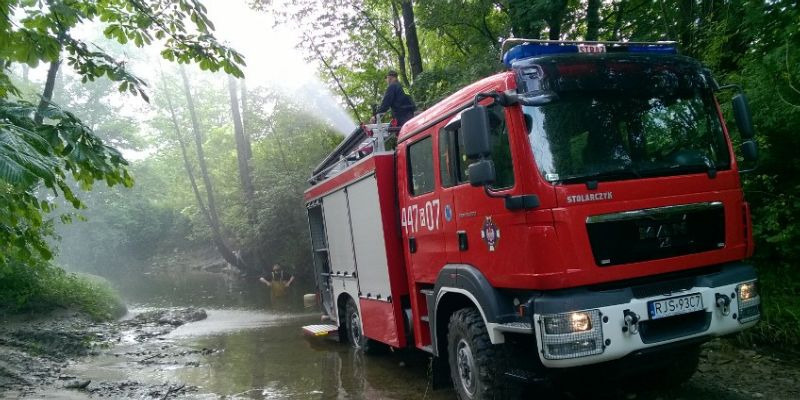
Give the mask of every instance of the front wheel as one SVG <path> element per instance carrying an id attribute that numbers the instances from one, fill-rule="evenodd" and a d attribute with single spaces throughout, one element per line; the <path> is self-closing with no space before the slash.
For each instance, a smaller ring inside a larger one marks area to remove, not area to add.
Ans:
<path id="1" fill-rule="evenodd" d="M 502 374 L 505 364 L 505 354 L 498 345 L 492 345 L 484 322 L 480 313 L 475 308 L 467 308 L 456 311 L 450 318 L 448 329 L 448 358 L 452 380 L 459 399 L 464 400 L 470 400 L 502 398 L 506 390 Z"/>
<path id="2" fill-rule="evenodd" d="M 666 364 L 660 368 L 660 372 L 657 372 L 661 386 L 666 387 L 672 387 L 681 385 L 690 380 L 697 370 L 699 362 L 701 349 L 699 345 L 688 346 L 690 347 L 672 350 L 671 354 L 665 356 L 666 360 Z"/>

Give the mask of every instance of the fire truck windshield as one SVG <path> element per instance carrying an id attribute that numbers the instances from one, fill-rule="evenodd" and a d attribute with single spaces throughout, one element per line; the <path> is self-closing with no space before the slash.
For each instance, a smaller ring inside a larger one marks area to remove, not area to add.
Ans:
<path id="1" fill-rule="evenodd" d="M 558 100 L 541 106 L 523 106 L 529 138 L 539 170 L 548 181 L 566 183 L 595 180 L 603 181 L 715 171 L 730 168 L 728 149 L 711 91 L 697 69 L 686 71 L 671 65 L 654 69 L 654 64 L 614 62 L 614 68 L 602 60 L 590 63 L 545 66 L 543 87 L 558 93 Z"/>

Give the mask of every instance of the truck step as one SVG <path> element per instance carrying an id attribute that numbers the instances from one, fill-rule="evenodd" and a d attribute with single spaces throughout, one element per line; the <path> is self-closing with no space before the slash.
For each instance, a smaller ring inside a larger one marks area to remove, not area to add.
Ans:
<path id="1" fill-rule="evenodd" d="M 420 317 L 420 320 L 425 322 L 429 322 L 429 316 L 427 315 L 425 315 Z"/>
<path id="2" fill-rule="evenodd" d="M 434 294 L 434 290 L 432 289 L 421 289 L 420 292 L 421 293 L 427 296 L 430 296 Z"/>
<path id="3" fill-rule="evenodd" d="M 430 353 L 433 353 L 432 345 L 428 345 L 420 347 L 420 349 Z"/>
<path id="4" fill-rule="evenodd" d="M 336 325 L 328 324 L 319 324 L 317 325 L 308 325 L 302 327 L 303 333 L 309 336 L 326 336 L 332 333 L 338 332 L 338 328 Z"/>

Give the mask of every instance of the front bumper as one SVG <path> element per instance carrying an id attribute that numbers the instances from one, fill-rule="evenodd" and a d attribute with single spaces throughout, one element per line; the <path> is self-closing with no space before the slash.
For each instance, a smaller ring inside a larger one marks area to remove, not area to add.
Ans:
<path id="1" fill-rule="evenodd" d="M 530 306 L 533 311 L 533 326 L 541 361 L 544 366 L 552 368 L 563 368 L 594 364 L 621 358 L 633 353 L 683 341 L 690 342 L 726 335 L 741 331 L 756 324 L 761 311 L 754 315 L 751 308 L 746 318 L 741 319 L 737 285 L 756 280 L 756 273 L 752 266 L 742 263 L 731 263 L 703 272 L 699 275 L 675 276 L 642 284 L 634 284 L 629 286 L 595 289 L 574 289 L 545 294 L 531 300 Z M 597 317 L 592 325 L 592 333 L 573 334 L 560 337 L 545 334 L 543 316 L 587 310 Z M 648 302 L 676 297 L 690 294 L 699 294 L 702 298 L 702 309 L 694 312 L 655 320 L 649 319 Z M 595 350 L 556 355 L 545 351 L 546 346 L 562 340 L 567 342 L 573 338 L 575 343 L 597 343 Z M 757 296 L 745 304 L 751 307 L 759 304 L 761 298 Z"/>

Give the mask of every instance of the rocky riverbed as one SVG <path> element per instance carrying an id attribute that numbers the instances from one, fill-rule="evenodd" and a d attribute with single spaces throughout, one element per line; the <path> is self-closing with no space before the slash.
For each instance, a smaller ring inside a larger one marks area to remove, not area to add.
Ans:
<path id="1" fill-rule="evenodd" d="M 53 393 L 66 390 L 83 392 L 88 395 L 104 398 L 132 397 L 137 398 L 167 398 L 190 392 L 197 388 L 181 383 L 146 383 L 129 380 L 113 381 L 95 381 L 64 372 L 74 360 L 91 356 L 97 356 L 125 344 L 134 349 L 132 354 L 123 355 L 139 357 L 142 364 L 161 362 L 168 357 L 172 358 L 211 353 L 213 349 L 187 350 L 174 346 L 147 346 L 148 342 L 154 341 L 184 324 L 205 319 L 207 314 L 203 309 L 187 308 L 153 310 L 140 313 L 131 318 L 113 322 L 97 323 L 81 313 L 62 311 L 51 315 L 30 319 L 20 316 L 5 320 L 0 328 L 0 397 L 22 397 L 42 392 Z"/>
<path id="2" fill-rule="evenodd" d="M 377 357 L 366 357 L 344 345 L 325 339 L 306 340 L 300 333 L 300 326 L 318 321 L 318 314 L 232 309 L 200 308 L 139 309 L 121 321 L 97 323 L 79 314 L 68 312 L 32 319 L 17 317 L 0 324 L 0 398 L 111 399 L 123 398 L 154 399 L 186 398 L 191 399 L 284 399 L 317 399 L 338 398 L 443 400 L 456 398 L 452 390 L 431 390 L 427 372 L 428 358 L 420 351 L 400 351 Z M 698 371 L 689 382 L 679 387 L 654 390 L 627 391 L 624 385 L 607 383 L 592 391 L 591 398 L 664 400 L 673 399 L 696 400 L 713 398 L 718 400 L 771 399 L 800 399 L 800 365 L 796 356 L 778 349 L 744 348 L 728 340 L 715 340 L 704 345 Z M 579 399 L 587 396 L 571 392 L 575 388 L 562 388 L 544 398 Z"/>

